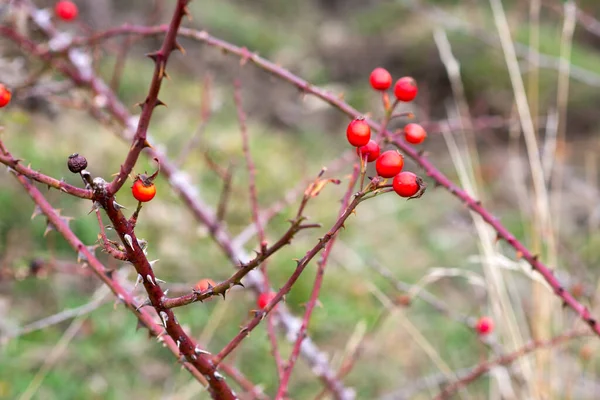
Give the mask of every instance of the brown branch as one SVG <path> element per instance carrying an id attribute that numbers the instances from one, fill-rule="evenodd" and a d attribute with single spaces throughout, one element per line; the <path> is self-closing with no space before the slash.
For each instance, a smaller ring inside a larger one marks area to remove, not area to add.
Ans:
<path id="1" fill-rule="evenodd" d="M 175 162 L 177 166 L 183 165 L 191 151 L 197 147 L 207 126 L 212 115 L 211 104 L 211 85 L 212 80 L 211 76 L 207 74 L 204 79 L 202 87 L 202 94 L 200 108 L 200 122 L 189 142 L 184 146 L 182 148 Z"/>
<path id="2" fill-rule="evenodd" d="M 91 190 L 83 189 L 70 185 L 61 180 L 56 179 L 31 169 L 30 167 L 26 167 L 20 164 L 21 160 L 15 159 L 6 149 L 1 140 L 0 142 L 0 162 L 13 170 L 19 174 L 33 180 L 44 184 L 48 186 L 77 197 L 84 199 L 92 199 L 93 194 Z"/>
<path id="3" fill-rule="evenodd" d="M 65 239 L 69 244 L 91 268 L 100 280 L 109 287 L 116 297 L 128 308 L 133 311 L 138 319 L 154 336 L 163 338 L 161 340 L 169 350 L 179 358 L 180 352 L 175 343 L 171 338 L 162 336 L 163 332 L 162 328 L 154 322 L 154 318 L 137 304 L 132 295 L 107 273 L 105 268 L 89 249 L 84 245 L 47 201 L 38 189 L 33 186 L 26 177 L 20 174 L 15 174 L 16 179 L 21 183 L 25 190 L 40 210 L 54 227 Z M 184 367 L 189 370 L 196 379 L 205 384 L 206 380 L 202 374 L 190 363 L 183 360 Z"/>
<path id="4" fill-rule="evenodd" d="M 230 354 L 241 342 L 266 316 L 275 307 L 291 289 L 308 264 L 329 242 L 344 225 L 349 216 L 353 214 L 355 209 L 361 201 L 365 199 L 371 188 L 370 184 L 366 190 L 357 193 L 352 201 L 325 235 L 319 239 L 319 243 L 306 253 L 304 257 L 296 261 L 296 268 L 294 272 L 283 286 L 266 306 L 261 310 L 256 311 L 256 316 L 246 325 L 239 332 L 215 357 L 215 362 L 218 363 Z M 376 187 L 378 178 L 375 178 L 372 183 L 372 187 Z M 299 214 L 303 210 L 303 205 L 300 206 Z"/>
<path id="5" fill-rule="evenodd" d="M 218 204 L 216 215 L 217 220 L 220 222 L 224 220 L 227 209 L 229 202 L 229 198 L 231 194 L 231 190 L 233 179 L 233 165 L 234 164 L 230 163 L 227 169 L 223 178 L 223 185 L 219 199 Z"/>
<path id="6" fill-rule="evenodd" d="M 210 395 L 216 399 L 233 399 L 238 398 L 225 382 L 223 377 L 214 367 L 210 357 L 203 353 L 192 338 L 185 332 L 177 320 L 172 310 L 164 306 L 165 295 L 156 278 L 151 264 L 146 257 L 140 243 L 136 236 L 132 225 L 123 214 L 116 204 L 114 196 L 109 190 L 109 185 L 100 178 L 95 178 L 93 188 L 97 201 L 102 207 L 110 220 L 124 247 L 129 261 L 135 268 L 146 290 L 150 303 L 158 314 L 167 333 L 177 345 L 182 356 L 204 375 L 208 382 Z"/>
<path id="7" fill-rule="evenodd" d="M 129 261 L 125 252 L 118 248 L 116 243 L 108 239 L 106 235 L 100 211 L 99 209 L 96 209 L 96 213 L 100 231 L 99 236 L 99 240 L 104 251 L 110 255 L 114 258 L 123 261 Z"/>
<path id="8" fill-rule="evenodd" d="M 61 60 L 55 60 L 53 52 L 45 50 L 7 26 L 0 25 L 0 33 L 19 44 L 23 50 L 42 59 L 47 62 L 54 68 L 68 77 L 78 86 L 91 88 L 95 96 L 102 96 L 107 100 L 103 107 L 127 130 L 120 132 L 123 138 L 128 139 L 134 134 L 130 131 L 135 128 L 135 122 L 124 106 L 106 84 L 84 66 L 73 64 L 69 65 Z M 211 236 L 235 266 L 239 260 L 246 260 L 250 258 L 242 247 L 234 243 L 226 230 L 215 217 L 210 207 L 203 203 L 196 193 L 194 189 L 177 169 L 163 154 L 153 149 L 149 149 L 150 158 L 158 158 L 163 168 L 161 172 L 168 179 L 169 183 L 180 196 L 197 220 L 206 225 L 209 229 Z M 350 389 L 346 389 L 335 377 L 334 373 L 329 367 L 326 355 L 320 351 L 310 339 L 306 338 L 302 345 L 301 354 L 315 373 L 336 398 L 349 398 Z M 297 318 L 290 314 L 285 305 L 280 305 L 276 312 L 279 324 L 289 337 L 297 331 L 298 322 Z M 89 109 L 90 114 L 108 127 L 114 129 L 115 125 L 101 109 L 94 106 Z M 250 285 L 254 290 L 260 293 L 263 289 L 263 277 L 259 274 L 249 274 L 247 278 Z M 34 19 L 38 26 L 52 38 L 54 31 L 48 21 L 39 21 Z"/>
<path id="9" fill-rule="evenodd" d="M 306 310 L 303 318 L 301 326 L 286 366 L 277 392 L 276 399 L 284 399 L 287 395 L 287 388 L 292 371 L 300 353 L 301 345 L 306 333 L 311 316 L 318 299 L 323 280 L 328 258 L 337 236 L 337 232 L 335 232 L 325 247 L 320 259 L 317 264 L 317 271 L 310 298 L 306 306 Z M 338 218 L 342 217 L 350 202 L 351 197 L 359 175 L 363 175 L 364 169 L 355 164 L 353 172 L 348 185 L 348 188 L 343 198 L 341 207 L 339 211 Z"/>
<path id="10" fill-rule="evenodd" d="M 503 239 L 512 247 L 541 275 L 554 291 L 556 295 L 584 321 L 589 325 L 596 335 L 600 336 L 600 325 L 590 313 L 588 308 L 579 302 L 567 291 L 561 285 L 550 268 L 538 260 L 538 256 L 534 254 L 513 235 L 477 200 L 473 198 L 465 191 L 457 186 L 431 163 L 424 155 L 402 140 L 392 137 L 391 131 L 385 130 L 383 135 L 418 164 L 438 185 L 443 187 L 469 207 L 473 211 L 481 216 L 485 222 L 496 231 L 499 239 Z M 353 119 L 363 115 L 346 103 L 334 94 L 314 86 L 279 66 L 247 50 L 211 36 L 205 31 L 200 32 L 189 29 L 182 29 L 180 34 L 203 42 L 209 45 L 238 56 L 245 60 L 253 63 L 260 68 L 273 75 L 295 86 L 304 92 L 317 96 Z M 382 126 L 371 119 L 366 119 L 370 126 L 377 131 Z"/>
<path id="11" fill-rule="evenodd" d="M 474 368 L 469 373 L 458 380 L 447 385 L 435 399 L 438 400 L 448 399 L 461 388 L 473 382 L 496 366 L 503 366 L 508 365 L 525 355 L 541 348 L 553 347 L 575 338 L 590 335 L 589 330 L 584 331 L 572 331 L 545 341 L 539 340 L 534 340 L 528 343 L 521 348 L 511 353 L 503 355 L 492 360 L 483 362 Z"/>
<path id="12" fill-rule="evenodd" d="M 162 45 L 158 51 L 148 54 L 148 57 L 154 61 L 155 67 L 147 97 L 143 103 L 142 110 L 130 150 L 118 174 L 108 187 L 108 194 L 116 194 L 122 186 L 133 169 L 142 150 L 150 145 L 147 141 L 147 132 L 154 109 L 158 106 L 163 104 L 158 98 L 159 93 L 163 79 L 168 76 L 166 70 L 168 59 L 173 50 L 177 49 L 184 53 L 183 48 L 176 42 L 177 33 L 184 15 L 188 14 L 187 5 L 190 0 L 178 0 L 168 29 Z"/>
<path id="13" fill-rule="evenodd" d="M 265 250 L 264 252 L 258 253 L 256 257 L 249 262 L 239 265 L 238 270 L 230 277 L 226 280 L 202 292 L 195 290 L 188 294 L 175 298 L 164 298 L 162 302 L 162 306 L 168 309 L 184 306 L 195 302 L 202 301 L 216 295 L 221 295 L 225 297 L 226 292 L 235 285 L 243 286 L 241 281 L 249 272 L 257 267 L 269 257 L 286 245 L 290 243 L 295 234 L 301 230 L 320 227 L 320 224 L 302 224 L 304 217 L 300 217 L 292 222 L 291 226 L 282 236 L 279 240 Z"/>
<path id="14" fill-rule="evenodd" d="M 242 141 L 243 151 L 248 172 L 248 186 L 252 218 L 258 235 L 260 250 L 263 254 L 267 249 L 267 242 L 263 226 L 260 220 L 258 198 L 256 186 L 256 168 L 250 151 L 249 136 L 246 123 L 247 117 L 242 105 L 241 82 L 237 79 L 234 83 L 234 98 Z M 281 382 L 283 374 L 283 362 L 278 347 L 277 339 L 275 335 L 273 320 L 273 315 L 267 316 L 267 331 L 269 338 L 278 376 Z M 264 286 L 267 293 L 271 290 L 267 272 L 268 259 L 259 266 L 264 276 Z"/>

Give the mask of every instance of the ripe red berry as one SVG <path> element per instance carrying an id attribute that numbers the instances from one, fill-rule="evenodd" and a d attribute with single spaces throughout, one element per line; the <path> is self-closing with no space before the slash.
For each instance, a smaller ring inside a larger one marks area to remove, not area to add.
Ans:
<path id="1" fill-rule="evenodd" d="M 10 102 L 12 95 L 11 91 L 7 89 L 4 85 L 0 84 L 0 108 L 4 107 Z"/>
<path id="2" fill-rule="evenodd" d="M 135 198 L 141 202 L 147 202 L 153 199 L 156 193 L 156 186 L 152 182 L 148 182 L 148 180 L 137 177 L 132 187 L 132 193 Z"/>
<path id="3" fill-rule="evenodd" d="M 373 89 L 383 91 L 389 89 L 392 83 L 392 77 L 390 73 L 384 68 L 378 67 L 371 72 L 369 80 L 371 85 Z"/>
<path id="4" fill-rule="evenodd" d="M 418 92 L 416 81 L 411 77 L 402 77 L 395 83 L 394 90 L 394 95 L 399 101 L 408 102 L 412 101 L 416 96 Z"/>
<path id="5" fill-rule="evenodd" d="M 379 156 L 376 162 L 376 170 L 379 176 L 386 178 L 391 178 L 395 176 L 400 173 L 402 169 L 404 164 L 404 160 L 402 155 L 398 152 L 394 150 L 388 150 Z"/>
<path id="6" fill-rule="evenodd" d="M 492 332 L 494 328 L 494 324 L 493 319 L 487 316 L 482 316 L 477 322 L 475 326 L 476 331 L 480 335 L 486 335 L 492 333 Z"/>
<path id="7" fill-rule="evenodd" d="M 369 142 L 371 134 L 370 128 L 366 121 L 362 118 L 358 118 L 352 121 L 351 121 L 347 128 L 346 135 L 347 133 L 347 138 L 350 144 L 356 147 L 364 146 Z"/>
<path id="8" fill-rule="evenodd" d="M 212 287 L 216 286 L 216 284 L 212 279 L 206 278 L 198 281 L 194 287 L 197 291 L 203 292 Z"/>
<path id="9" fill-rule="evenodd" d="M 404 197 L 411 197 L 417 194 L 421 188 L 421 186 L 419 183 L 419 179 L 413 172 L 403 171 L 396 175 L 393 180 L 392 185 L 394 190 L 399 196 Z"/>
<path id="10" fill-rule="evenodd" d="M 427 136 L 425 129 L 421 125 L 414 123 L 408 123 L 404 128 L 405 140 L 410 143 L 415 144 L 419 144 L 423 142 Z"/>
<path id="11" fill-rule="evenodd" d="M 374 140 L 370 140 L 365 146 L 357 147 L 357 153 L 363 160 L 366 155 L 367 157 L 367 162 L 371 162 L 376 160 L 380 154 L 380 147 Z"/>
<path id="12" fill-rule="evenodd" d="M 75 19 L 78 15 L 78 9 L 76 4 L 71 1 L 63 0 L 56 3 L 55 8 L 55 14 L 61 19 L 65 21 L 71 21 Z"/>
<path id="13" fill-rule="evenodd" d="M 260 294 L 257 300 L 257 304 L 260 309 L 264 309 L 271 301 L 276 295 L 276 293 L 274 292 L 265 292 Z"/>

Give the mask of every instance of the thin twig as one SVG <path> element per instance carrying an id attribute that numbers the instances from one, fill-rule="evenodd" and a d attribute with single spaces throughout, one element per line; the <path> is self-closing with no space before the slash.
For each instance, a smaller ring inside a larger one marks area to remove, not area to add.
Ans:
<path id="1" fill-rule="evenodd" d="M 241 83 L 239 79 L 234 82 L 234 98 L 242 141 L 243 151 L 248 172 L 248 186 L 252 218 L 258 235 L 260 250 L 261 254 L 267 251 L 267 242 L 264 229 L 260 220 L 258 198 L 256 184 L 256 169 L 250 149 L 249 136 L 246 121 L 247 117 L 242 105 Z M 267 315 L 267 330 L 279 380 L 281 381 L 283 374 L 283 362 L 279 350 L 273 322 L 273 315 Z M 268 293 L 270 286 L 267 271 L 268 260 L 265 260 L 260 267 L 265 279 L 264 280 L 265 291 Z"/>
<path id="2" fill-rule="evenodd" d="M 575 331 L 561 335 L 545 341 L 537 340 L 531 341 L 521 348 L 511 353 L 503 355 L 492 360 L 484 362 L 473 368 L 470 373 L 462 377 L 458 380 L 447 385 L 435 399 L 441 400 L 450 398 L 456 391 L 473 382 L 496 366 L 506 366 L 519 359 L 525 355 L 538 349 L 556 346 L 572 339 L 582 337 L 590 334 L 588 330 L 584 331 Z"/>
<path id="3" fill-rule="evenodd" d="M 317 270 L 315 279 L 309 301 L 306 305 L 306 309 L 299 332 L 284 370 L 284 374 L 281 380 L 276 397 L 276 399 L 284 399 L 287 395 L 287 387 L 294 366 L 298 358 L 302 342 L 306 333 L 313 311 L 318 299 L 323 280 L 328 258 L 337 236 L 337 232 L 335 232 L 327 244 L 317 264 Z M 338 218 L 343 216 L 348 206 L 359 176 L 361 173 L 361 169 L 358 164 L 355 164 L 352 176 L 349 181 L 348 188 L 343 198 L 341 207 L 339 211 Z"/>

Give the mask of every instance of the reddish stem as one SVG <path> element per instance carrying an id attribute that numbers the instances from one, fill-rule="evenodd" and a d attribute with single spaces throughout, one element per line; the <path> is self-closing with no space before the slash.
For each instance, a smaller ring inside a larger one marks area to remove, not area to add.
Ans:
<path id="1" fill-rule="evenodd" d="M 52 177 L 43 174 L 28 167 L 26 167 L 20 164 L 21 160 L 15 159 L 6 149 L 0 140 L 0 162 L 8 167 L 12 168 L 16 172 L 38 182 L 42 183 L 48 186 L 59 190 L 70 195 L 84 199 L 92 199 L 93 194 L 91 190 L 83 189 L 70 185 L 61 180 L 58 180 Z"/>
<path id="2" fill-rule="evenodd" d="M 159 105 L 163 104 L 158 98 L 162 82 L 167 75 L 165 70 L 169 57 L 173 50 L 177 49 L 183 52 L 182 47 L 176 42 L 177 34 L 183 16 L 187 14 L 187 9 L 186 7 L 190 0 L 178 0 L 169 26 L 161 48 L 157 51 L 147 55 L 155 62 L 155 67 L 147 97 L 143 103 L 141 113 L 134 138 L 128 154 L 118 174 L 108 188 L 108 195 L 116 194 L 122 186 L 133 169 L 142 150 L 150 146 L 147 140 L 147 132 L 154 109 Z"/>
<path id="3" fill-rule="evenodd" d="M 328 258 L 337 236 L 336 232 L 326 246 L 319 261 L 314 284 L 310 298 L 306 306 L 306 310 L 303 318 L 301 327 L 284 371 L 284 373 L 275 399 L 283 399 L 287 394 L 287 388 L 292 371 L 300 353 L 301 345 L 306 333 L 311 316 L 318 299 L 323 280 Z M 355 164 L 352 176 L 349 182 L 348 188 L 344 196 L 341 207 L 337 218 L 341 218 L 347 208 L 359 175 L 361 170 L 358 164 Z"/>
<path id="4" fill-rule="evenodd" d="M 469 373 L 460 379 L 446 386 L 439 395 L 434 398 L 437 400 L 448 399 L 461 388 L 473 382 L 488 372 L 494 367 L 507 365 L 513 362 L 527 354 L 540 348 L 553 347 L 569 340 L 584 336 L 589 335 L 589 331 L 574 331 L 553 338 L 545 341 L 539 340 L 535 340 L 528 343 L 521 348 L 511 353 L 500 356 L 492 360 L 483 362 L 477 366 Z"/>
<path id="5" fill-rule="evenodd" d="M 242 144 L 246 165 L 248 172 L 248 185 L 252 219 L 256 228 L 259 240 L 260 252 L 263 253 L 267 251 L 267 243 L 264 230 L 260 220 L 257 190 L 256 187 L 256 168 L 250 150 L 249 138 L 246 121 L 247 117 L 242 105 L 241 82 L 237 79 L 234 83 L 234 98 L 242 139 Z M 279 350 L 273 322 L 273 315 L 267 316 L 267 330 L 276 367 L 278 376 L 281 382 L 283 371 L 283 362 Z M 264 277 L 264 289 L 267 293 L 270 289 L 270 285 L 267 272 L 268 259 L 264 261 L 260 267 Z"/>
<path id="6" fill-rule="evenodd" d="M 354 199 L 348 206 L 330 229 L 311 250 L 307 252 L 305 256 L 296 261 L 296 268 L 294 272 L 280 290 L 263 310 L 256 312 L 256 316 L 245 326 L 241 330 L 217 355 L 215 358 L 216 362 L 220 362 L 234 350 L 241 342 L 282 299 L 289 292 L 308 264 L 327 244 L 343 226 L 348 217 L 353 214 L 355 209 L 362 200 L 367 192 L 361 191 L 355 195 Z"/>

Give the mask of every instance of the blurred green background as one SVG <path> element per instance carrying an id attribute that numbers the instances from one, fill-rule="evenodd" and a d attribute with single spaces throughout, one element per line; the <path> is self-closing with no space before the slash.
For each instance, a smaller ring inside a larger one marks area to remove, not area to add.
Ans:
<path id="1" fill-rule="evenodd" d="M 513 92 L 488 1 L 399 1 L 309 0 L 298 2 L 225 0 L 217 2 L 192 1 L 193 20 L 183 23 L 257 52 L 313 83 L 342 94 L 349 105 L 381 117 L 380 97 L 368 87 L 368 73 L 378 65 L 387 68 L 395 78 L 409 74 L 417 79 L 421 91 L 414 105 L 403 105 L 401 111 L 414 111 L 417 122 L 455 119 L 452 88 L 434 40 L 434 32 L 445 31 L 459 65 L 466 98 L 476 131 L 457 129 L 448 135 L 459 143 L 459 156 L 477 155 L 479 199 L 526 245 L 537 247 L 551 267 L 558 268 L 568 286 L 585 283 L 583 302 L 592 306 L 597 278 L 598 247 L 597 106 L 600 101 L 600 38 L 577 25 L 572 43 L 571 70 L 565 137 L 558 136 L 553 153 L 550 127 L 557 110 L 558 70 L 564 19 L 561 1 L 542 1 L 539 32 L 531 22 L 530 2 L 503 1 L 526 85 L 537 75 L 540 84 L 528 87 L 542 155 L 550 154 L 563 178 L 548 184 L 554 206 L 556 253 L 534 232 L 531 175 L 522 139 L 510 132 L 516 118 Z M 401 294 L 371 266 L 384 265 L 398 279 L 413 284 L 432 274 L 439 278 L 426 287 L 454 311 L 474 317 L 491 313 L 501 325 L 505 314 L 494 308 L 491 279 L 478 256 L 484 247 L 466 207 L 427 178 L 430 187 L 423 198 L 407 202 L 391 194 L 365 202 L 345 226 L 329 262 L 319 302 L 308 332 L 337 369 L 361 331 L 370 332 L 358 362 L 344 382 L 364 400 L 406 388 L 409 398 L 431 398 L 440 388 L 409 391 L 430 374 L 473 366 L 487 352 L 471 329 L 436 312 L 417 298 L 408 308 L 397 307 L 378 323 L 381 312 Z M 77 265 L 75 254 L 55 231 L 44 236 L 45 218 L 31 218 L 34 206 L 10 173 L 0 176 L 0 398 L 18 398 L 38 378 L 41 382 L 34 399 L 162 399 L 209 398 L 171 355 L 137 327 L 134 316 L 109 298 L 85 317 L 62 353 L 53 353 L 73 320 L 12 338 L 11 332 L 36 320 L 89 302 L 101 284 Z M 245 165 L 233 98 L 233 79 L 240 79 L 254 157 L 260 206 L 268 207 L 349 149 L 344 136 L 347 117 L 252 66 L 199 43 L 183 40 L 187 55 L 174 54 L 160 97 L 169 107 L 157 109 L 151 123 L 152 140 L 176 161 L 200 125 L 201 102 L 209 80 L 211 114 L 198 143 L 181 165 L 204 200 L 216 208 L 224 182 L 212 166 L 233 171 L 233 189 L 225 220 L 233 237 L 251 224 Z M 83 90 L 75 89 L 47 98 L 16 96 L 12 105 L 0 111 L 1 137 L 11 154 L 43 172 L 80 186 L 81 182 L 65 168 L 67 156 L 75 151 L 87 157 L 92 174 L 110 179 L 128 152 L 128 145 L 75 106 L 89 98 Z M 192 285 L 201 278 L 226 279 L 234 268 L 160 177 L 156 199 L 143 208 L 136 233 L 149 242 L 149 259 L 161 259 L 154 271 L 170 285 Z M 211 351 L 218 352 L 249 319 L 256 297 L 247 290 L 233 290 L 226 298 L 177 309 L 178 320 Z M 343 180 L 341 186 L 330 185 L 308 205 L 307 214 L 324 228 L 302 232 L 267 264 L 272 287 L 281 287 L 296 267 L 292 259 L 302 257 L 334 222 L 352 165 L 327 172 Z M 116 1 L 79 2 L 82 24 L 58 26 L 74 33 L 127 23 L 166 22 L 174 2 Z M 569 374 L 552 369 L 538 379 L 560 378 L 557 387 L 543 384 L 552 398 L 594 398 L 598 357 L 582 358 L 579 349 L 596 344 L 579 339 L 549 355 L 568 359 Z M 517 318 L 520 338 L 529 339 L 537 315 L 531 280 L 510 249 L 499 243 L 495 250 L 509 261 L 495 264 Z M 227 359 L 272 396 L 278 383 L 264 323 Z M 140 40 L 129 51 L 117 92 L 132 113 L 146 92 L 153 66 L 142 54 L 159 46 L 160 38 Z M 17 86 L 40 71 L 44 80 L 63 79 L 0 38 L 1 81 Z M 52 190 L 43 192 L 54 206 L 72 218 L 71 227 L 86 244 L 95 244 L 99 226 L 89 204 Z M 440 129 L 432 129 L 423 148 L 438 167 L 456 182 L 459 178 Z M 323 387 L 300 358 L 292 376 L 289 395 L 296 399 L 314 399 Z M 285 300 L 290 309 L 301 317 L 314 280 L 316 264 L 312 262 Z M 273 242 L 284 232 L 299 203 L 298 198 L 267 224 L 267 236 Z M 574 326 L 574 317 L 553 300 L 551 334 Z M 464 398 L 487 398 L 499 390 L 485 378 L 469 386 Z M 101 76 L 110 83 L 115 67 L 114 52 L 97 58 Z M 518 398 L 538 383 L 528 374 L 511 382 Z M 530 64 L 532 32 L 539 33 L 540 69 Z M 500 328 L 496 339 L 506 350 L 515 349 L 510 334 Z M 589 15 L 600 15 L 600 4 L 590 0 L 577 3 Z M 131 211 L 136 205 L 126 186 L 117 199 Z M 155 169 L 144 157 L 134 169 L 139 173 Z M 96 251 L 101 260 L 124 271 L 131 270 Z M 291 345 L 280 335 L 280 350 L 288 356 Z M 258 246 L 255 237 L 245 246 L 250 251 Z M 409 159 L 405 169 L 420 172 Z M 485 126 L 490 116 L 502 122 Z M 584 381 L 583 392 L 570 387 Z M 398 120 L 391 127 L 400 129 L 406 121 Z M 122 42 L 117 39 L 109 43 L 117 50 Z M 482 280 L 463 278 L 468 271 Z M 40 7 L 52 7 L 54 3 L 38 1 Z"/>

